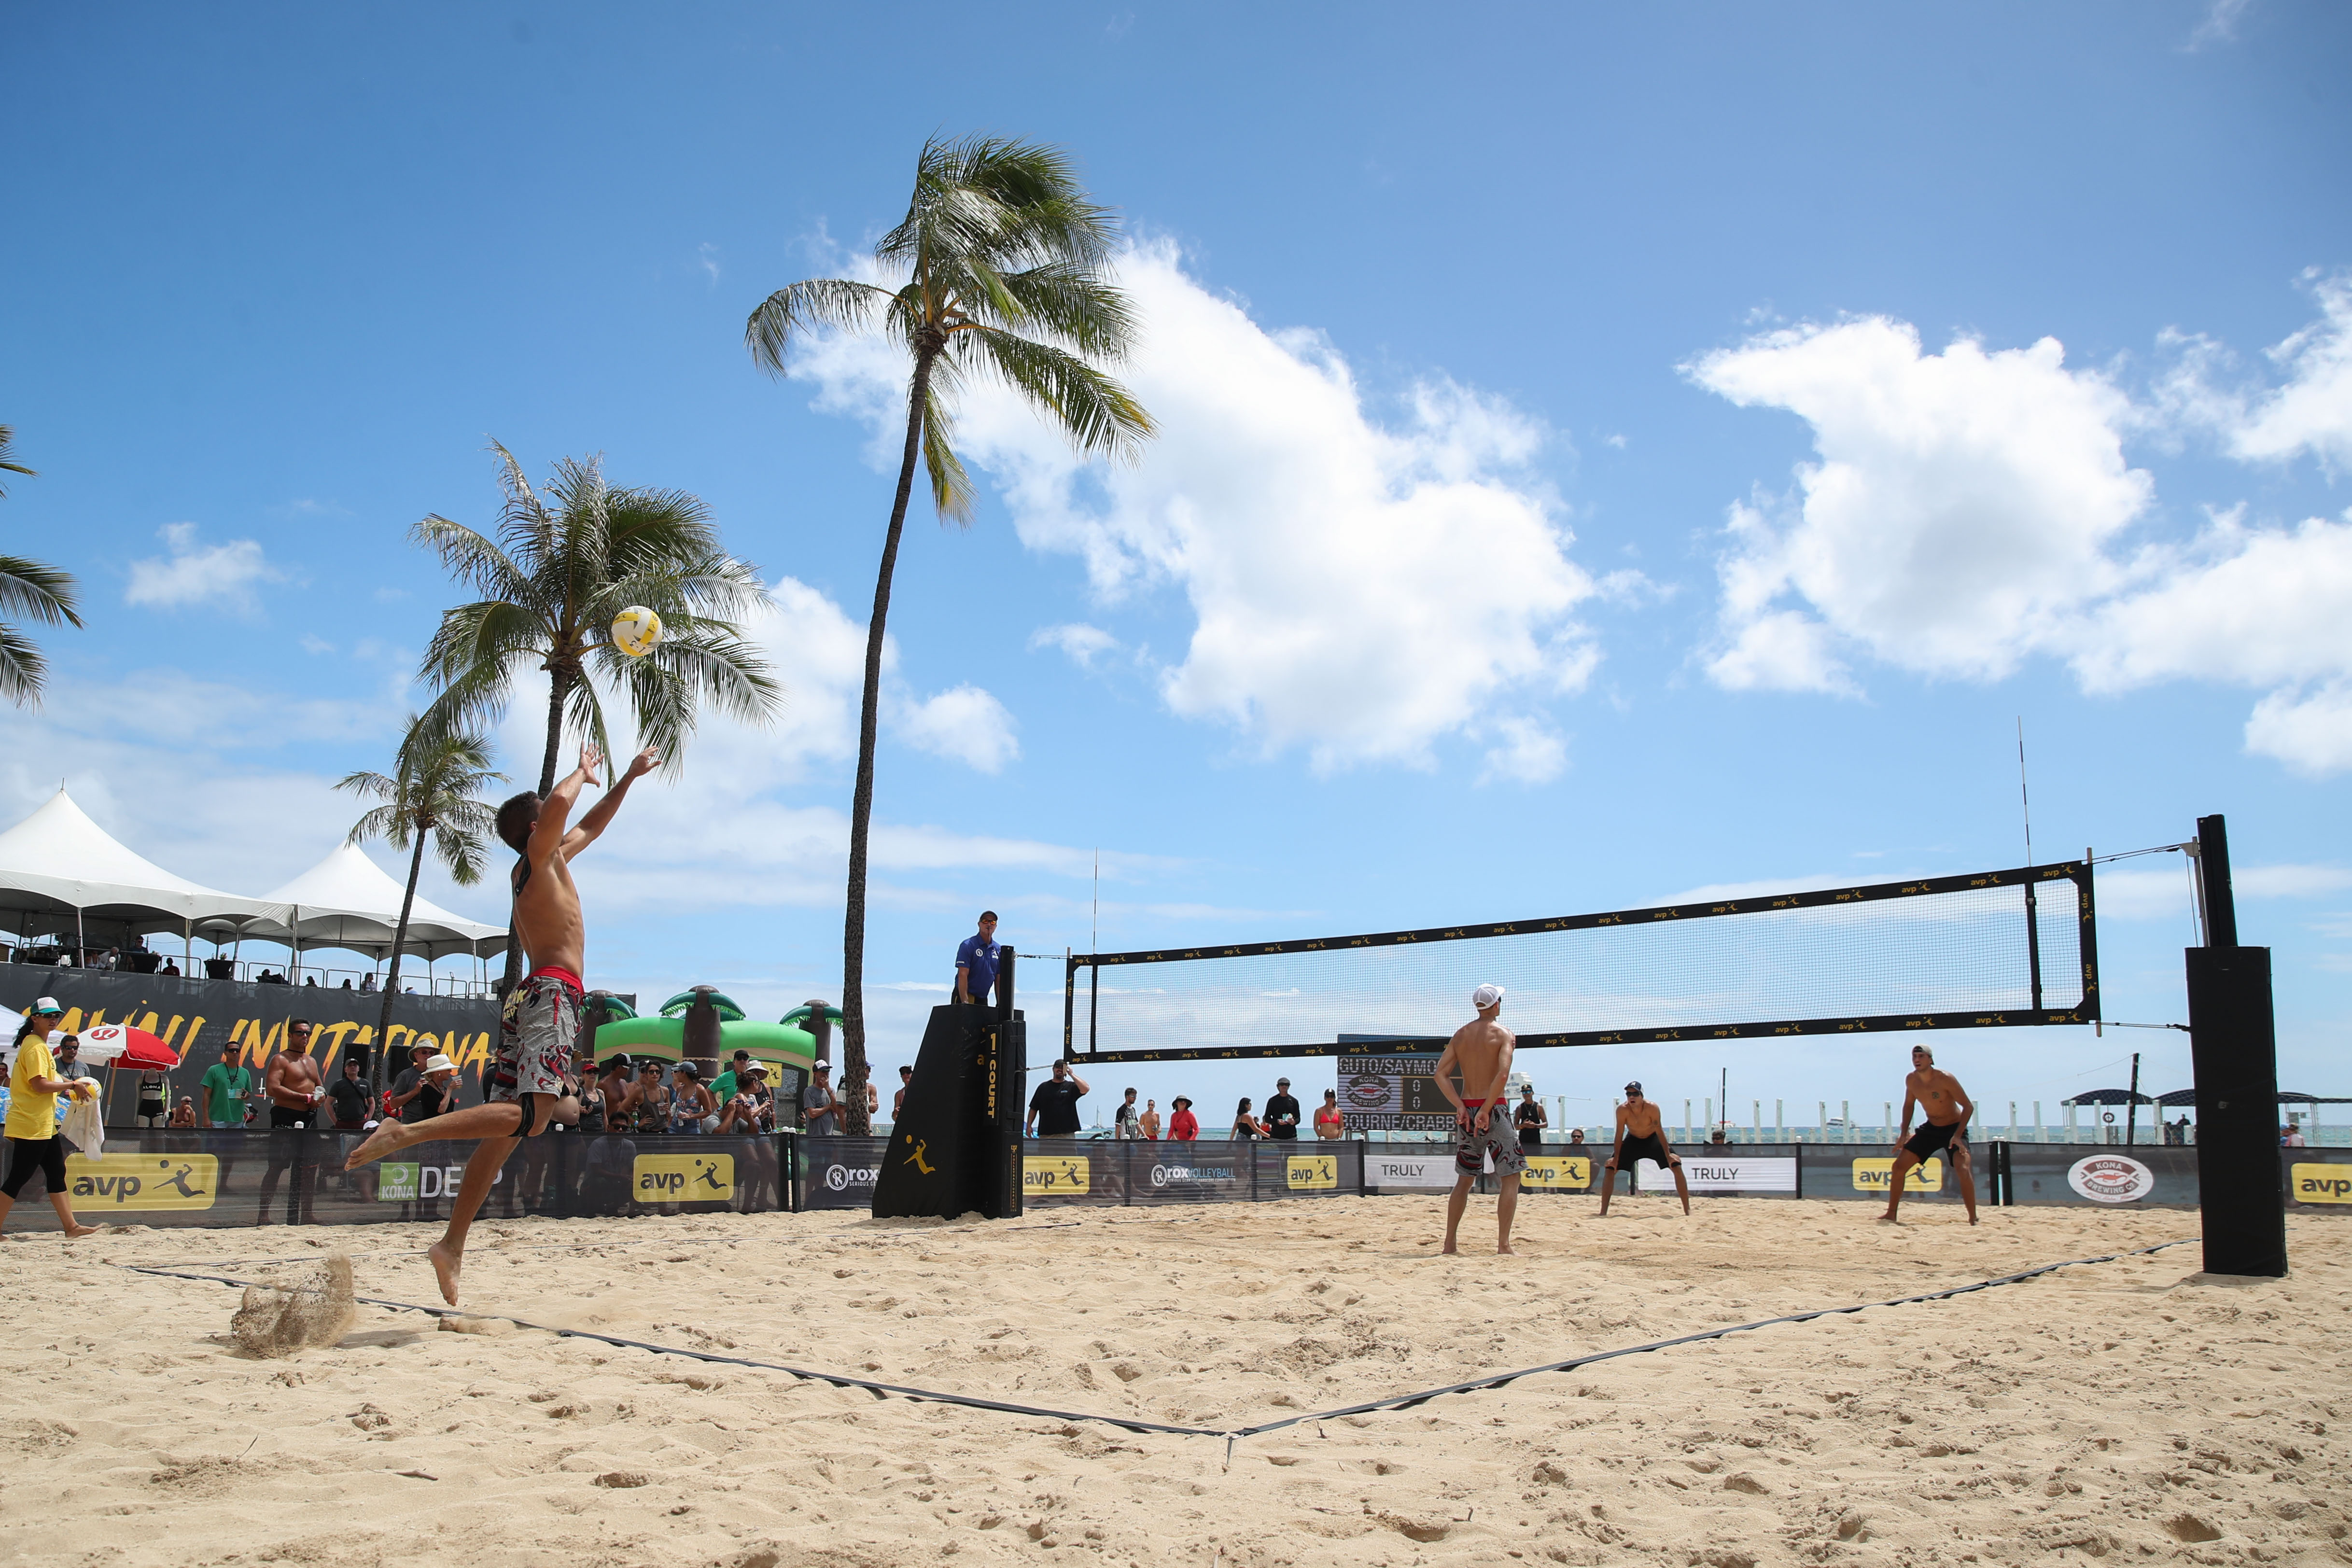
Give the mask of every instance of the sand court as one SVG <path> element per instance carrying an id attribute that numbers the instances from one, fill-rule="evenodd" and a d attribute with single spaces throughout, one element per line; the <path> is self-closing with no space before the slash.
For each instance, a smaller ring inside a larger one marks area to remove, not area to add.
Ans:
<path id="1" fill-rule="evenodd" d="M 261 1252 L 251 1232 L 110 1232 L 68 1249 L 54 1237 L 11 1238 L 0 1549 L 13 1559 L 110 1563 L 876 1563 L 1046 1559 L 1121 1563 L 2346 1561 L 2341 1342 L 2352 1329 L 2352 1231 L 2327 1219 L 2291 1215 L 2289 1279 L 2227 1285 L 2197 1279 L 2194 1246 L 2064 1271 L 1946 1301 L 1843 1315 L 1600 1363 L 1406 1408 L 1305 1423 L 1230 1444 L 1094 1424 L 877 1397 L 782 1373 L 618 1347 L 512 1326 L 496 1316 L 1031 1406 L 1227 1430 L 1745 1321 L 1965 1284 L 2056 1261 L 2194 1236 L 2182 1212 L 1989 1209 L 1979 1229 L 1937 1202 L 1882 1228 L 1865 1205 L 1622 1198 L 1605 1222 L 1589 1199 L 1529 1199 L 1520 1208 L 1520 1258 L 1437 1258 L 1442 1197 L 1336 1200 L 1177 1209 L 1036 1212 L 1003 1223 L 873 1222 L 850 1214 L 652 1217 L 479 1225 L 468 1255 L 464 1309 L 476 1320 L 444 1332 L 435 1318 L 367 1306 L 333 1347 L 240 1355 L 226 1331 L 240 1292 L 120 1264 L 265 1278 L 287 1251 Z M 350 1248 L 359 1296 L 436 1301 L 417 1226 L 271 1233 L 265 1246 Z M 1464 1245 L 1491 1247 L 1491 1200 L 1475 1200 Z"/>

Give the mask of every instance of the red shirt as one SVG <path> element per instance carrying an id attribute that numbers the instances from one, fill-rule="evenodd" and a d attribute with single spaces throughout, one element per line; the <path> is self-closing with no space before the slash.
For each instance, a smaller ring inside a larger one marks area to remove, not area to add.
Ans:
<path id="1" fill-rule="evenodd" d="M 1199 1124 L 1190 1107 L 1177 1109 L 1171 1115 L 1169 1124 L 1169 1136 L 1171 1141 L 1197 1141 Z"/>

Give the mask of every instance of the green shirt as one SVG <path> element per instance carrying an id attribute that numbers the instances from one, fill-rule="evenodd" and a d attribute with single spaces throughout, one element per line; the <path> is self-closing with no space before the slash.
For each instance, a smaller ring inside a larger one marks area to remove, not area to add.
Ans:
<path id="1" fill-rule="evenodd" d="M 243 1126 L 246 1121 L 243 1102 L 250 1093 L 252 1079 L 250 1069 L 241 1067 L 232 1068 L 217 1063 L 205 1072 L 200 1087 L 205 1097 L 209 1121 L 216 1125 Z"/>
<path id="2" fill-rule="evenodd" d="M 717 1076 L 712 1084 L 712 1091 L 719 1106 L 723 1109 L 738 1091 L 738 1079 L 735 1072 L 731 1068 Z"/>

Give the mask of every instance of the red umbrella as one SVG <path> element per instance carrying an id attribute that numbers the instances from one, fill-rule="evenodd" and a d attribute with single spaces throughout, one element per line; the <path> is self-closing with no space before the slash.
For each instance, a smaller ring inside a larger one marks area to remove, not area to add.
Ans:
<path id="1" fill-rule="evenodd" d="M 148 1031 L 118 1024 L 106 1024 L 79 1031 L 80 1058 L 85 1065 L 120 1069 L 172 1069 L 181 1066 L 181 1056 L 161 1037 Z"/>

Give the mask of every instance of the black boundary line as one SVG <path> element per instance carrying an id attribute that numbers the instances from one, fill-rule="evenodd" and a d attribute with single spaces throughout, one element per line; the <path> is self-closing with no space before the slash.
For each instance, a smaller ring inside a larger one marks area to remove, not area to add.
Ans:
<path id="1" fill-rule="evenodd" d="M 1931 1302 L 2040 1277 L 2065 1268 L 2105 1263 L 2190 1244 L 2187 1238 L 2100 1257 L 2066 1260 L 1971 1284 L 1896 1299 L 1825 1309 L 1724 1327 L 1521 1369 L 1444 1387 L 1299 1415 L 1241 1428 L 1221 1429 L 1159 1423 L 1101 1414 L 1061 1411 L 887 1384 L 842 1374 L 537 1323 L 507 1314 L 479 1313 L 371 1297 L 354 1297 L 359 1303 L 448 1319 L 494 1319 L 529 1330 L 713 1363 L 784 1373 L 797 1379 L 867 1391 L 877 1398 L 898 1397 L 916 1403 L 933 1403 L 1069 1423 L 1093 1422 L 1133 1432 L 1226 1438 L 1229 1456 L 1233 1441 L 1307 1423 L 1394 1409 L 1410 1409 L 1434 1398 L 1501 1387 L 1521 1379 L 1762 1329 L 1879 1308 Z M 146 1275 L 246 1288 L 266 1282 L 130 1264 L 110 1266 Z"/>

